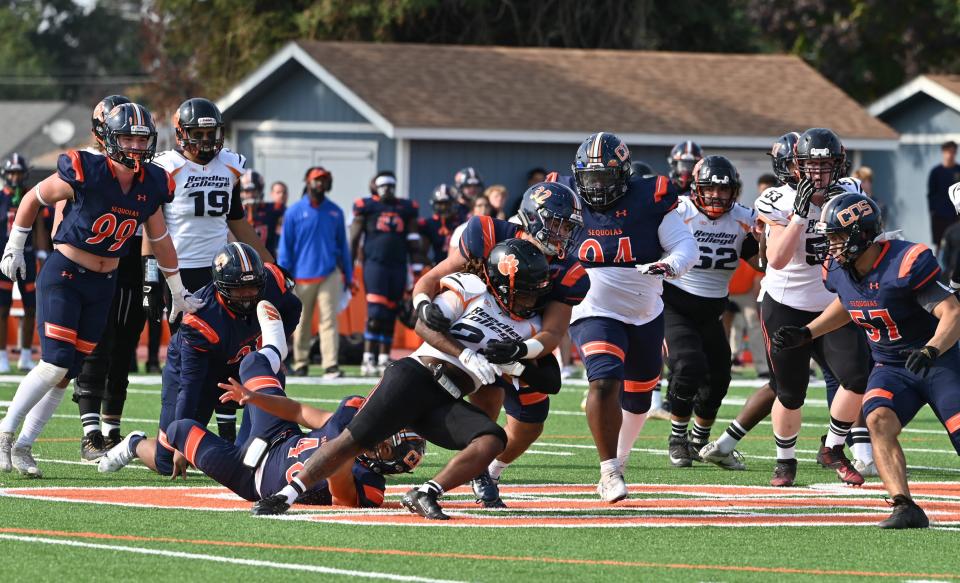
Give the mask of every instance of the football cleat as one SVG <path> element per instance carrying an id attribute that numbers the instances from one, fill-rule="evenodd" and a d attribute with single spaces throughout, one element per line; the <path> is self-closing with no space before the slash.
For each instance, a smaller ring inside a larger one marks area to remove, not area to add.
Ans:
<path id="1" fill-rule="evenodd" d="M 256 516 L 277 515 L 284 514 L 290 508 L 286 496 L 279 494 L 274 494 L 256 502 L 252 508 L 252 514 Z"/>
<path id="2" fill-rule="evenodd" d="M 628 490 L 621 472 L 615 472 L 608 474 L 602 475 L 596 491 L 602 500 L 612 504 L 624 499 L 628 497 Z"/>
<path id="3" fill-rule="evenodd" d="M 12 470 L 11 452 L 14 441 L 14 437 L 13 433 L 3 432 L 0 435 L 0 471 L 5 472 L 11 472 Z"/>
<path id="4" fill-rule="evenodd" d="M 776 487 L 790 487 L 794 485 L 796 479 L 797 469 L 797 462 L 794 458 L 790 460 L 778 460 L 774 470 L 774 474 L 769 485 Z"/>
<path id="5" fill-rule="evenodd" d="M 690 444 L 686 436 L 680 437 L 670 435 L 668 442 L 668 457 L 671 464 L 675 467 L 692 467 L 692 462 Z"/>
<path id="6" fill-rule="evenodd" d="M 865 478 L 868 477 L 878 477 L 879 474 L 874 461 L 866 462 L 859 459 L 853 459 L 853 466 L 858 473 Z"/>
<path id="7" fill-rule="evenodd" d="M 19 371 L 24 372 L 31 370 L 36 366 L 35 362 L 33 361 L 31 351 L 28 349 L 23 349 L 20 354 L 17 367 L 18 367 Z"/>
<path id="8" fill-rule="evenodd" d="M 729 453 L 724 453 L 720 450 L 716 441 L 713 441 L 706 444 L 699 452 L 700 457 L 705 462 L 714 464 L 723 469 L 729 470 L 740 471 L 747 470 L 743 461 L 743 457 L 736 449 Z"/>
<path id="9" fill-rule="evenodd" d="M 437 496 L 432 493 L 424 493 L 415 487 L 404 494 L 401 499 L 402 505 L 410 512 L 431 520 L 449 520 L 450 516 L 446 515 L 438 503 Z"/>
<path id="10" fill-rule="evenodd" d="M 344 377 L 345 376 L 342 370 L 336 365 L 327 368 L 321 377 L 325 380 L 332 380 Z"/>
<path id="11" fill-rule="evenodd" d="M 98 463 L 98 472 L 103 473 L 110 473 L 118 471 L 130 463 L 135 456 L 135 453 L 130 451 L 130 442 L 136 435 L 141 438 L 145 438 L 145 433 L 141 431 L 134 431 L 129 434 L 115 446 L 106 451 L 100 459 Z"/>
<path id="12" fill-rule="evenodd" d="M 692 439 L 688 436 L 688 443 L 689 455 L 692 461 L 703 463 L 705 463 L 699 452 L 707 443 L 703 441 L 696 441 Z"/>
<path id="13" fill-rule="evenodd" d="M 124 438 L 121 434 L 119 429 L 115 428 L 109 431 L 108 435 L 104 437 L 104 449 L 108 451 L 120 443 Z"/>
<path id="14" fill-rule="evenodd" d="M 105 446 L 103 435 L 100 431 L 94 431 L 83 436 L 81 440 L 80 449 L 81 461 L 96 462 L 106 453 L 107 449 Z"/>
<path id="15" fill-rule="evenodd" d="M 864 478 L 854 467 L 844 453 L 844 448 L 843 444 L 832 447 L 825 446 L 826 435 L 821 437 L 821 447 L 818 452 L 816 458 L 818 464 L 824 468 L 833 469 L 837 472 L 838 478 L 843 482 L 850 485 L 859 486 L 864 483 Z"/>
<path id="16" fill-rule="evenodd" d="M 18 446 L 14 445 L 11 451 L 11 460 L 13 468 L 20 472 L 24 476 L 35 478 L 42 478 L 42 473 L 38 467 L 36 460 L 32 457 L 32 445 L 22 446 Z"/>
<path id="17" fill-rule="evenodd" d="M 880 522 L 878 526 L 883 529 L 894 529 L 929 528 L 929 521 L 923 510 L 911 499 L 902 495 L 896 495 L 890 503 L 893 508 L 891 516 Z"/>
<path id="18" fill-rule="evenodd" d="M 491 477 L 487 470 L 470 482 L 478 504 L 482 504 L 484 508 L 507 508 L 506 504 L 501 499 L 498 485 L 499 481 Z"/>
<path id="19" fill-rule="evenodd" d="M 372 361 L 364 361 L 361 365 L 360 372 L 361 376 L 366 377 L 376 377 L 380 375 L 377 365 Z"/>

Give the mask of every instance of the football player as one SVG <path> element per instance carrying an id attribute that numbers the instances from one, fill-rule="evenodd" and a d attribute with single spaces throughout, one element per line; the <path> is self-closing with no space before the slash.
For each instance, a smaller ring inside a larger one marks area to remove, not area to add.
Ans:
<path id="1" fill-rule="evenodd" d="M 450 274 L 441 281 L 445 290 L 434 302 L 444 317 L 455 322 L 448 332 L 437 332 L 418 321 L 417 331 L 426 341 L 409 357 L 390 364 L 380 382 L 350 424 L 336 439 L 314 452 L 299 475 L 278 494 L 262 500 L 254 506 L 254 514 L 277 514 L 285 512 L 297 497 L 359 454 L 364 448 L 369 449 L 404 427 L 445 449 L 460 450 L 434 478 L 404 494 L 401 501 L 407 509 L 428 519 L 449 520 L 437 502 L 442 493 L 462 484 L 479 474 L 504 448 L 508 436 L 483 411 L 461 399 L 505 373 L 511 375 L 513 390 L 518 390 L 517 379 L 554 394 L 560 387 L 559 367 L 552 356 L 540 361 L 519 358 L 502 369 L 480 354 L 491 342 L 507 337 L 521 342 L 536 333 L 541 320 L 536 308 L 541 296 L 550 291 L 550 275 L 546 258 L 533 243 L 512 238 L 495 246 L 485 262 L 473 261 L 467 273 Z"/>
<path id="2" fill-rule="evenodd" d="M 684 274 L 700 259 L 696 241 L 677 211 L 677 192 L 666 177 L 634 177 L 627 145 L 613 133 L 599 132 L 588 137 L 578 149 L 572 168 L 577 192 L 586 204 L 583 233 L 578 244 L 578 257 L 590 276 L 590 288 L 583 302 L 573 308 L 570 333 L 585 363 L 589 385 L 586 407 L 588 422 L 601 461 L 598 493 L 603 501 L 614 503 L 628 496 L 619 458 L 626 458 L 644 424 L 651 402 L 651 391 L 659 385 L 663 362 L 662 349 L 664 334 L 662 279 L 676 279 Z"/>
<path id="3" fill-rule="evenodd" d="M 825 288 L 837 294 L 824 312 L 804 326 L 784 325 L 772 337 L 772 351 L 794 350 L 853 322 L 865 331 L 875 363 L 870 375 L 863 407 L 874 445 L 876 464 L 885 487 L 892 498 L 893 513 L 879 524 L 881 528 L 925 528 L 929 524 L 924 512 L 911 498 L 906 477 L 906 461 L 897 436 L 923 406 L 928 403 L 945 428 L 956 451 L 960 455 L 960 350 L 956 344 L 960 336 L 960 303 L 937 278 L 941 270 L 935 256 L 925 245 L 882 237 L 881 209 L 867 195 L 843 192 L 825 203 L 816 231 L 827 236 L 830 256 L 824 267 Z"/>
<path id="4" fill-rule="evenodd" d="M 669 177 L 680 195 L 690 195 L 693 179 L 693 170 L 695 166 L 703 157 L 703 152 L 701 147 L 693 141 L 687 140 L 674 146 L 667 160 L 670 168 Z"/>
<path id="5" fill-rule="evenodd" d="M 36 277 L 38 261 L 45 261 L 50 247 L 48 230 L 42 216 L 38 215 L 33 228 L 36 235 L 36 250 L 33 241 L 34 233 L 28 237 L 24 247 L 24 256 L 27 267 L 26 276 L 18 282 L 24 315 L 20 320 L 20 333 L 21 345 L 18 369 L 24 373 L 34 367 L 32 356 L 32 344 L 36 310 Z M 0 216 L 6 217 L 1 233 L 5 242 L 8 233 L 12 232 L 18 206 L 27 192 L 25 188 L 30 168 L 29 163 L 21 154 L 13 153 L 0 165 L 0 178 L 2 182 L 0 193 Z M 0 344 L 3 348 L 0 352 L 0 373 L 10 372 L 9 360 L 6 347 L 7 335 L 7 324 L 12 299 L 13 281 L 0 273 Z"/>
<path id="6" fill-rule="evenodd" d="M 301 404 L 286 397 L 283 388 L 284 378 L 279 356 L 287 351 L 284 327 L 276 308 L 267 301 L 261 301 L 256 310 L 262 333 L 262 348 L 245 356 L 239 368 L 240 382 L 232 378 L 219 386 L 225 390 L 221 401 L 234 400 L 245 406 L 245 417 L 249 417 L 250 437 L 243 447 L 224 441 L 193 419 L 181 419 L 168 426 L 167 436 L 170 445 L 192 465 L 246 500 L 255 501 L 278 492 L 298 473 L 313 451 L 340 434 L 364 403 L 364 398 L 357 396 L 346 397 L 332 413 Z M 383 502 L 385 487 L 384 475 L 411 471 L 419 464 L 425 450 L 425 440 L 410 432 L 401 431 L 370 450 L 360 454 L 352 464 L 345 464 L 335 473 L 301 496 L 299 503 L 323 505 L 335 504 L 358 507 L 379 507 Z M 138 456 L 139 447 L 149 451 L 150 443 L 142 432 L 134 432 L 100 461 L 99 472 L 116 472 Z M 306 433 L 299 429 L 301 425 L 312 430 Z"/>
<path id="7" fill-rule="evenodd" d="M 241 200 L 246 221 L 252 226 L 257 235 L 271 254 L 275 256 L 279 235 L 279 227 L 285 208 L 283 204 L 264 201 L 264 188 L 265 184 L 262 174 L 252 169 L 247 169 L 241 177 L 240 181 L 241 189 Z"/>
<path id="8" fill-rule="evenodd" d="M 177 258 L 164 221 L 161 205 L 170 200 L 174 182 L 162 169 L 149 163 L 155 152 L 156 131 L 148 110 L 135 103 L 116 105 L 106 116 L 105 142 L 106 157 L 82 151 L 71 151 L 58 157 L 58 172 L 40 182 L 22 201 L 0 263 L 0 270 L 11 279 L 25 276 L 24 246 L 40 207 L 66 200 L 62 221 L 54 238 L 55 249 L 38 278 L 38 325 L 43 359 L 22 381 L 0 426 L 0 471 L 15 469 L 25 475 L 39 477 L 41 472 L 32 456 L 32 445 L 62 399 L 68 382 L 78 373 L 84 357 L 95 348 L 103 333 L 114 294 L 119 258 L 129 253 L 129 240 L 143 223 L 147 235 L 154 243 L 157 259 L 173 295 L 172 317 L 197 310 L 200 302 L 184 289 L 177 266 Z M 17 442 L 13 444 L 13 432 L 23 420 L 24 424 Z"/>
<path id="9" fill-rule="evenodd" d="M 485 261 L 495 244 L 513 237 L 519 237 L 533 243 L 549 258 L 552 285 L 551 292 L 542 298 L 543 324 L 540 331 L 523 344 L 506 339 L 492 343 L 487 348 L 488 358 L 495 363 L 507 363 L 519 357 L 526 358 L 549 357 L 567 334 L 572 307 L 584 298 L 590 284 L 588 276 L 570 248 L 583 224 L 581 201 L 568 186 L 555 182 L 544 182 L 532 185 L 523 195 L 517 218 L 520 224 L 487 217 L 473 217 L 465 224 L 459 244 L 448 258 L 426 273 L 414 287 L 414 305 L 419 319 L 434 330 L 447 331 L 451 322 L 441 318 L 430 300 L 439 290 L 442 277 L 463 270 L 470 261 Z M 480 407 L 496 420 L 502 406 L 507 414 L 507 447 L 490 465 L 488 470 L 471 482 L 478 501 L 488 507 L 502 507 L 498 486 L 501 473 L 536 441 L 542 432 L 549 409 L 549 395 L 535 387 L 521 394 L 493 386 L 482 388 L 471 396 L 471 402 Z"/>
<path id="10" fill-rule="evenodd" d="M 462 223 L 470 215 L 473 205 L 473 199 L 484 192 L 484 184 L 478 172 L 472 167 L 464 167 L 455 174 L 453 185 L 457 193 L 457 213 Z"/>
<path id="11" fill-rule="evenodd" d="M 293 283 L 272 263 L 263 263 L 252 247 L 235 241 L 222 247 L 211 262 L 212 281 L 195 294 L 203 303 L 203 307 L 186 318 L 171 339 L 162 378 L 161 409 L 157 440 L 147 440 L 135 449 L 139 458 L 151 469 L 162 475 L 180 476 L 186 468 L 186 459 L 175 453 L 168 436 L 169 427 L 179 419 L 197 420 L 204 428 L 212 415 L 222 393 L 217 387 L 218 383 L 239 377 L 238 369 L 244 356 L 257 350 L 263 333 L 255 311 L 259 301 L 265 299 L 275 306 L 288 337 L 299 322 L 301 303 L 293 292 Z M 244 443 L 248 433 L 248 424 L 243 423 L 238 441 Z M 286 343 L 271 342 L 282 349 L 280 359 L 286 358 Z"/>
<path id="12" fill-rule="evenodd" d="M 820 275 L 825 238 L 815 232 L 814 227 L 828 198 L 839 193 L 859 191 L 859 181 L 841 177 L 846 167 L 845 150 L 839 138 L 827 128 L 812 128 L 800 135 L 794 149 L 797 178 L 796 190 L 788 184 L 766 190 L 754 204 L 765 227 L 765 249 L 767 268 L 761 283 L 762 288 L 761 317 L 766 335 L 784 325 L 803 326 L 813 319 L 835 299 L 835 294 L 824 288 Z M 811 357 L 838 378 L 842 387 L 833 400 L 828 434 L 824 436 L 816 459 L 823 466 L 835 469 L 841 482 L 856 485 L 863 484 L 863 478 L 846 457 L 843 446 L 850 429 L 859 416 L 860 405 L 867 381 L 869 354 L 863 334 L 852 322 L 809 345 L 768 355 L 771 373 L 771 385 L 776 395 L 772 415 L 777 451 L 777 459 L 771 486 L 791 486 L 795 483 L 797 466 L 795 449 L 801 421 L 801 410 L 809 381 L 809 361 Z"/>
<path id="13" fill-rule="evenodd" d="M 273 262 L 274 258 L 254 229 L 245 219 L 240 192 L 240 179 L 244 172 L 245 158 L 224 147 L 225 128 L 221 112 L 212 101 L 202 98 L 189 98 L 181 104 L 171 118 L 176 137 L 176 148 L 158 154 L 155 161 L 174 178 L 176 186 L 173 202 L 164 205 L 164 214 L 183 269 L 183 281 L 187 290 L 194 292 L 211 282 L 210 266 L 215 253 L 227 243 L 229 232 L 238 241 L 250 245 L 265 262 Z M 232 407 L 224 406 L 217 409 L 218 433 L 228 441 L 234 441 L 236 434 L 236 413 Z M 175 332 L 178 323 L 171 324 L 171 332 Z"/>
<path id="14" fill-rule="evenodd" d="M 396 194 L 396 179 L 391 172 L 380 172 L 371 182 L 371 196 L 356 200 L 353 209 L 354 217 L 350 227 L 351 255 L 358 261 L 362 261 L 367 308 L 367 318 L 361 367 L 361 376 L 379 376 L 389 362 L 397 314 L 407 287 L 408 263 L 416 276 L 423 270 L 421 239 L 417 230 L 419 207 L 415 201 L 399 198 Z M 361 258 L 360 250 L 361 240 L 363 245 Z"/>
<path id="15" fill-rule="evenodd" d="M 741 259 L 750 261 L 756 269 L 759 246 L 752 233 L 757 213 L 736 202 L 742 186 L 739 174 L 733 164 L 724 156 L 707 156 L 699 161 L 693 169 L 692 195 L 679 197 L 678 212 L 693 233 L 699 245 L 700 262 L 681 277 L 666 281 L 663 290 L 665 336 L 670 371 L 669 390 L 672 429 L 669 438 L 669 462 L 676 467 L 690 467 L 694 460 L 701 461 L 698 451 L 706 445 L 717 413 L 731 381 L 731 351 L 721 318 L 726 307 L 729 282 Z M 692 431 L 687 434 L 691 414 L 696 414 Z M 741 463 L 733 456 L 726 462 L 733 465 Z M 626 459 L 621 459 L 621 465 L 625 467 Z"/>
<path id="16" fill-rule="evenodd" d="M 144 262 L 142 258 L 142 229 L 138 229 L 128 240 L 132 251 L 120 259 L 116 273 L 117 284 L 103 336 L 91 353 L 87 355 L 74 382 L 73 401 L 78 404 L 83 433 L 80 445 L 80 456 L 83 461 L 95 461 L 122 439 L 120 432 L 121 418 L 126 397 L 130 364 L 135 354 L 146 318 L 143 301 Z M 93 151 L 102 155 L 106 150 L 106 115 L 118 105 L 131 101 L 122 95 L 110 95 L 101 100 L 94 109 L 91 118 L 91 130 L 97 147 Z M 152 297 L 148 295 L 148 306 L 155 321 L 160 321 L 162 296 L 156 292 Z M 155 258 L 151 265 L 151 286 L 159 291 L 161 284 Z"/>
<path id="17" fill-rule="evenodd" d="M 436 265 L 447 258 L 450 245 L 450 238 L 454 231 L 461 223 L 461 218 L 455 208 L 457 194 L 454 188 L 447 184 L 440 184 L 434 189 L 431 199 L 433 216 L 419 219 L 419 231 L 422 236 L 424 251 L 432 265 Z"/>

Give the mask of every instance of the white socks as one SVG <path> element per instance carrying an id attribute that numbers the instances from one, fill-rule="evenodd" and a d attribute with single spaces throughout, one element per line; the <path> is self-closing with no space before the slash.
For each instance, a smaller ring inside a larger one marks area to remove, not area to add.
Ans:
<path id="1" fill-rule="evenodd" d="M 488 467 L 488 472 L 494 480 L 499 480 L 502 473 L 508 466 L 509 468 L 510 463 L 501 462 L 500 460 L 494 459 Z"/>
<path id="2" fill-rule="evenodd" d="M 66 392 L 66 388 L 57 388 L 55 387 L 47 392 L 47 393 L 39 402 L 36 406 L 32 408 L 24 421 L 22 429 L 16 443 L 16 447 L 23 447 L 32 445 L 52 417 L 55 411 L 63 399 Z"/>
<path id="3" fill-rule="evenodd" d="M 31 410 L 50 390 L 61 381 L 67 370 L 41 361 L 39 365 L 30 371 L 22 380 L 16 392 L 6 415 L 0 423 L 0 432 L 13 433 Z"/>
<path id="4" fill-rule="evenodd" d="M 637 438 L 645 423 L 647 417 L 647 413 L 637 414 L 622 410 L 622 422 L 618 438 L 617 453 L 617 458 L 622 469 L 629 458 L 631 450 Z"/>
<path id="5" fill-rule="evenodd" d="M 601 476 L 605 476 L 613 474 L 622 474 L 621 465 L 618 459 L 614 458 L 616 459 L 612 459 L 601 461 L 600 466 L 600 470 Z"/>

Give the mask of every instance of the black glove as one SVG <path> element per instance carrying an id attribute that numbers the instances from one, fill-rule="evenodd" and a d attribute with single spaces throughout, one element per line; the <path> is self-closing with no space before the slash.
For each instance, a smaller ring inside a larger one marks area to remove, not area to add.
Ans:
<path id="1" fill-rule="evenodd" d="M 440 332 L 444 332 L 448 330 L 452 323 L 449 318 L 445 316 L 440 308 L 430 301 L 421 301 L 416 308 L 417 316 L 419 320 L 423 321 L 426 326 L 431 329 Z"/>
<path id="2" fill-rule="evenodd" d="M 775 333 L 771 339 L 772 352 L 777 352 L 798 347 L 812 342 L 812 335 L 809 327 L 781 326 Z"/>
<path id="3" fill-rule="evenodd" d="M 285 513 L 290 507 L 286 501 L 286 496 L 279 494 L 276 494 L 262 499 L 255 503 L 252 509 L 252 514 L 256 516 L 273 515 L 277 515 Z"/>
<path id="4" fill-rule="evenodd" d="M 932 363 L 940 356 L 939 350 L 931 346 L 925 346 L 920 349 L 909 349 L 900 351 L 900 354 L 906 356 L 905 368 L 910 372 L 925 378 Z"/>
<path id="5" fill-rule="evenodd" d="M 528 349 L 524 342 L 517 340 L 508 340 L 506 341 L 494 341 L 488 342 L 486 346 L 481 352 L 491 364 L 505 364 L 519 361 L 527 355 Z"/>
<path id="6" fill-rule="evenodd" d="M 163 317 L 164 304 L 163 293 L 163 286 L 160 281 L 157 261 L 155 256 L 143 256 L 143 272 L 144 272 L 142 305 L 146 314 L 148 319 L 155 322 L 160 322 Z"/>
<path id="7" fill-rule="evenodd" d="M 796 196 L 794 202 L 794 214 L 803 218 L 807 218 L 811 199 L 816 190 L 815 186 L 811 180 L 805 178 L 799 182 L 796 191 Z"/>

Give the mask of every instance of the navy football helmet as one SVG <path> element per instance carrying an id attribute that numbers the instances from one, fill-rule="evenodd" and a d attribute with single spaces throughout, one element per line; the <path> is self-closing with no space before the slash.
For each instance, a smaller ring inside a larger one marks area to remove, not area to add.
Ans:
<path id="1" fill-rule="evenodd" d="M 513 317 L 519 319 L 526 319 L 534 314 L 540 297 L 546 295 L 551 289 L 550 271 L 547 259 L 537 246 L 531 242 L 520 239 L 509 239 L 496 244 L 488 255 L 484 271 L 490 288 L 499 305 Z"/>
<path id="2" fill-rule="evenodd" d="M 365 452 L 357 456 L 358 461 L 376 473 L 383 475 L 388 475 L 412 472 L 418 466 L 426 452 L 426 441 L 419 435 L 409 430 L 402 430 L 376 446 L 369 454 Z"/>
<path id="3" fill-rule="evenodd" d="M 637 160 L 631 163 L 632 167 L 633 174 L 637 176 L 643 177 L 652 176 L 656 174 L 651 166 L 645 162 Z"/>
<path id="4" fill-rule="evenodd" d="M 205 165 L 218 155 L 223 146 L 225 134 L 225 128 L 220 109 L 211 101 L 204 98 L 190 98 L 182 103 L 173 115 L 172 122 L 176 135 L 176 143 L 184 151 L 196 157 L 198 162 Z"/>
<path id="5" fill-rule="evenodd" d="M 452 216 L 457 196 L 455 188 L 448 184 L 444 183 L 437 186 L 434 190 L 431 197 L 431 205 L 435 214 L 440 217 L 448 217 Z"/>
<path id="6" fill-rule="evenodd" d="M 27 159 L 18 153 L 14 152 L 10 156 L 3 160 L 2 167 L 0 167 L 0 176 L 6 186 L 14 190 L 23 188 L 25 182 L 29 175 L 30 168 Z"/>
<path id="7" fill-rule="evenodd" d="M 104 140 L 103 145 L 106 155 L 111 159 L 137 172 L 141 169 L 142 165 L 149 163 L 156 154 L 157 132 L 149 110 L 141 105 L 133 103 L 124 103 L 115 107 L 107 113 L 104 125 Z M 120 136 L 146 137 L 146 146 L 142 148 L 123 147 L 120 143 Z"/>
<path id="8" fill-rule="evenodd" d="M 241 200 L 243 206 L 258 204 L 263 201 L 265 182 L 263 176 L 258 172 L 252 169 L 247 169 L 240 178 L 241 192 Z"/>
<path id="9" fill-rule="evenodd" d="M 212 268 L 212 280 L 225 305 L 233 312 L 246 316 L 254 314 L 258 303 L 263 297 L 266 281 L 265 269 L 261 258 L 253 248 L 245 243 L 233 242 L 222 247 L 214 257 Z M 250 289 L 256 290 L 255 294 L 239 292 Z"/>
<path id="10" fill-rule="evenodd" d="M 590 208 L 603 211 L 627 193 L 627 183 L 633 173 L 628 146 L 617 136 L 606 132 L 599 132 L 588 137 L 579 147 L 572 168 L 578 193 Z"/>
<path id="11" fill-rule="evenodd" d="M 796 162 L 794 158 L 796 145 L 800 139 L 800 134 L 796 132 L 788 132 L 777 139 L 772 146 L 771 151 L 767 154 L 771 157 L 774 174 L 781 183 L 796 187 L 798 182 L 796 168 Z"/>
<path id="12" fill-rule="evenodd" d="M 669 176 L 671 180 L 679 190 L 684 191 L 690 187 L 693 179 L 693 170 L 695 166 L 703 157 L 703 152 L 700 146 L 692 141 L 688 140 L 678 144 L 672 149 L 668 158 L 670 169 Z"/>
<path id="13" fill-rule="evenodd" d="M 472 167 L 465 167 L 456 173 L 454 179 L 454 186 L 462 202 L 470 206 L 474 198 L 483 192 L 484 186 L 483 182 L 478 172 Z"/>
<path id="14" fill-rule="evenodd" d="M 837 135 L 831 130 L 824 128 L 810 128 L 800 135 L 794 149 L 794 156 L 796 163 L 799 180 L 806 179 L 812 181 L 817 191 L 824 192 L 844 176 L 848 168 L 846 158 L 845 148 Z"/>
<path id="15" fill-rule="evenodd" d="M 105 136 L 105 122 L 106 116 L 115 106 L 127 103 L 132 103 L 130 99 L 122 95 L 111 95 L 102 99 L 95 107 L 91 116 L 91 129 L 98 144 L 103 147 Z"/>
<path id="16" fill-rule="evenodd" d="M 584 224 L 580 200 L 568 186 L 557 182 L 541 182 L 530 187 L 524 194 L 518 213 L 519 219 L 524 231 L 534 237 L 546 254 L 563 258 L 575 241 Z"/>
<path id="17" fill-rule="evenodd" d="M 715 220 L 730 210 L 739 196 L 742 184 L 737 170 L 730 160 L 723 156 L 717 155 L 704 156 L 694 167 L 691 201 L 708 217 Z M 705 190 L 711 187 L 716 187 L 711 197 Z M 728 190 L 725 197 L 719 196 L 725 186 Z"/>
<path id="18" fill-rule="evenodd" d="M 881 212 L 877 204 L 865 194 L 845 192 L 828 199 L 821 212 L 821 220 L 816 223 L 815 228 L 816 232 L 827 236 L 828 242 L 827 252 L 839 266 L 852 269 L 855 262 L 867 249 L 872 242 L 882 233 L 883 225 Z"/>

